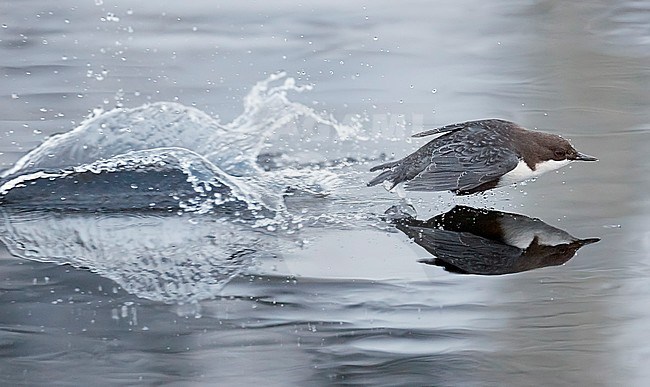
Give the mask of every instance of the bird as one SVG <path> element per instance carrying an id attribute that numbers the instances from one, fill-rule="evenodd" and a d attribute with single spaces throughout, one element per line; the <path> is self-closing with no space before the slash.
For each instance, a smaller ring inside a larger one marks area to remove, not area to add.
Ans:
<path id="1" fill-rule="evenodd" d="M 392 221 L 395 227 L 434 256 L 419 261 L 423 263 L 439 266 L 450 272 L 462 274 L 497 275 L 515 273 L 550 266 L 562 265 L 572 258 L 581 247 L 598 242 L 599 238 L 580 239 L 572 236 L 565 231 L 549 225 L 538 219 L 519 214 L 462 206 L 456 206 L 446 213 L 435 216 L 425 221 L 416 219 L 408 213 L 393 210 Z"/>
<path id="2" fill-rule="evenodd" d="M 513 122 L 500 119 L 485 119 L 452 124 L 412 135 L 417 138 L 441 134 L 411 154 L 400 160 L 388 162 L 371 168 L 370 172 L 383 171 L 366 185 L 373 186 L 382 183 L 389 191 L 401 183 L 406 191 L 451 191 L 458 195 L 467 195 L 509 185 L 534 178 L 546 172 L 558 169 L 574 161 L 597 161 L 596 157 L 590 156 L 577 151 L 567 140 L 558 135 L 529 130 Z"/>

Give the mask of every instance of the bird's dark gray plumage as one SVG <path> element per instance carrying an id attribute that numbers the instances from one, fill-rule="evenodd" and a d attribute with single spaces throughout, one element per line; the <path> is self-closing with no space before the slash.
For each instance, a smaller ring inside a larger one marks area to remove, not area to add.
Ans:
<path id="1" fill-rule="evenodd" d="M 441 191 L 448 190 L 461 194 L 478 192 L 493 188 L 499 185 L 501 177 L 517 168 L 521 161 L 525 161 L 527 169 L 532 175 L 540 163 L 550 160 L 562 162 L 576 160 L 592 161 L 597 159 L 577 152 L 568 141 L 556 135 L 528 130 L 512 122 L 496 119 L 488 119 L 454 124 L 416 134 L 412 137 L 421 137 L 437 134 L 442 134 L 403 159 L 374 166 L 371 171 L 384 170 L 380 174 L 369 182 L 367 186 L 372 186 L 388 181 L 391 188 L 400 183 L 404 183 L 404 189 L 411 191 Z"/>

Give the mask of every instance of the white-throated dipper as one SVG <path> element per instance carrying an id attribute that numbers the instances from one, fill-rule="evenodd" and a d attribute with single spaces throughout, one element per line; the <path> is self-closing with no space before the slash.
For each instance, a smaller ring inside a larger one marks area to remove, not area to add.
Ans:
<path id="1" fill-rule="evenodd" d="M 533 178 L 566 165 L 573 161 L 597 161 L 595 157 L 589 156 L 576 151 L 568 141 L 558 135 L 528 130 L 512 122 L 498 119 L 487 119 L 453 124 L 419 133 L 412 137 L 422 137 L 437 134 L 442 134 L 403 159 L 375 166 L 370 171 L 385 170 L 369 182 L 367 186 L 373 186 L 388 181 L 388 190 L 403 182 L 406 191 L 442 191 L 449 190 L 459 195 L 470 194 L 509 185 Z"/>

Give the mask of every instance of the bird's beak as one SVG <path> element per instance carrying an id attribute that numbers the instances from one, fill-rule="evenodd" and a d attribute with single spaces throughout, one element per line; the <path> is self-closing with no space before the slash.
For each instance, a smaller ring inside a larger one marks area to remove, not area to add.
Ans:
<path id="1" fill-rule="evenodd" d="M 595 157 L 591 156 L 578 152 L 574 159 L 574 160 L 583 161 L 597 161 L 599 160 Z"/>
<path id="2" fill-rule="evenodd" d="M 589 238 L 585 239 L 581 239 L 577 241 L 580 247 L 591 244 L 596 243 L 600 241 L 600 238 Z"/>

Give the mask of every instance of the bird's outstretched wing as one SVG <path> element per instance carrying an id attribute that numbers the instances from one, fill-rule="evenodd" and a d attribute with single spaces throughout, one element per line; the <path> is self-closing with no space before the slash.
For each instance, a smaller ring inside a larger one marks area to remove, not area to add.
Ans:
<path id="1" fill-rule="evenodd" d="M 419 137 L 424 137 L 432 135 L 446 133 L 456 131 L 467 127 L 477 122 L 478 121 L 469 121 L 467 122 L 457 123 L 444 126 L 428 130 L 414 134 L 410 137 L 418 138 Z"/>
<path id="2" fill-rule="evenodd" d="M 518 126 L 510 121 L 499 119 L 483 119 L 481 120 L 466 121 L 464 122 L 451 124 L 417 133 L 410 136 L 416 138 L 420 137 L 424 137 L 432 135 L 452 132 L 472 127 L 480 127 L 485 128 L 489 127 Z"/>
<path id="3" fill-rule="evenodd" d="M 517 155 L 503 143 L 503 139 L 493 132 L 480 127 L 472 127 L 465 131 L 453 133 L 454 141 L 433 149 L 429 161 L 429 165 L 413 178 L 405 182 L 405 189 L 411 191 L 439 191 L 448 190 L 460 192 L 469 192 L 486 183 L 495 182 L 499 177 L 515 168 L 519 161 Z"/>

